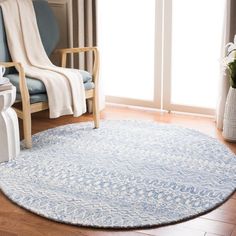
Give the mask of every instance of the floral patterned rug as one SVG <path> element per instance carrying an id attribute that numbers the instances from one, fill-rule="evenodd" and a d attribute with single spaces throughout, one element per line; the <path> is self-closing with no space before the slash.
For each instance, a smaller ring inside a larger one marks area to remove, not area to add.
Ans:
<path id="1" fill-rule="evenodd" d="M 169 224 L 192 218 L 214 209 L 228 198 L 234 191 L 236 187 L 236 156 L 225 146 L 216 140 L 197 131 L 175 126 L 146 121 L 102 121 L 100 129 L 93 129 L 93 124 L 89 122 L 69 125 L 55 128 L 33 135 L 33 146 L 31 150 L 23 149 L 19 157 L 9 162 L 0 164 L 0 187 L 7 197 L 17 204 L 32 212 L 56 221 L 83 226 L 106 228 L 139 228 Z"/>

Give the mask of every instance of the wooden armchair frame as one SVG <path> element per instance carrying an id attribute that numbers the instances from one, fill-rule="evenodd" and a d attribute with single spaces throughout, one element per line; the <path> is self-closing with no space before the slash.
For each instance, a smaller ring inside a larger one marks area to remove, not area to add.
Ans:
<path id="1" fill-rule="evenodd" d="M 20 62 L 0 62 L 0 65 L 4 66 L 7 68 L 11 67 L 15 67 L 19 73 L 19 89 L 20 89 L 22 108 L 13 107 L 16 112 L 18 117 L 23 120 L 23 134 L 26 148 L 32 148 L 32 129 L 31 114 L 37 112 L 49 109 L 48 102 L 41 102 L 30 104 L 30 97 L 26 81 L 25 73 L 23 68 Z M 95 129 L 99 127 L 99 119 L 100 121 L 99 112 L 99 105 L 98 86 L 99 66 L 100 62 L 99 57 L 99 52 L 97 47 L 85 47 L 81 48 L 75 48 L 59 49 L 55 51 L 61 55 L 61 66 L 66 67 L 67 58 L 67 54 L 71 54 L 85 52 L 92 51 L 94 55 L 94 62 L 92 75 L 93 81 L 95 85 L 94 89 L 92 89 L 85 91 L 85 95 L 86 99 L 91 99 L 93 102 L 93 116 Z M 16 103 L 20 101 L 16 101 Z"/>

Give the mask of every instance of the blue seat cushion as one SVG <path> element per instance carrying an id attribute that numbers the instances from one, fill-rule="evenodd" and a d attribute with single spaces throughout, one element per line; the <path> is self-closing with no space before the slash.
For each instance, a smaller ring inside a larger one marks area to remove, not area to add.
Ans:
<path id="1" fill-rule="evenodd" d="M 30 95 L 30 103 L 32 104 L 40 102 L 47 102 L 48 100 L 47 93 L 45 92 L 46 93 L 34 94 Z M 95 86 L 93 82 L 89 81 L 88 81 L 84 83 L 84 86 L 85 90 L 89 90 L 94 88 Z M 16 100 L 21 101 L 21 96 L 19 92 L 16 95 Z"/>
<path id="2" fill-rule="evenodd" d="M 45 86 L 42 81 L 32 78 L 26 78 L 28 90 L 30 95 L 42 94 L 46 93 L 46 89 Z M 92 76 L 89 72 L 82 70 L 80 70 L 81 76 L 82 74 L 84 85 L 85 83 L 85 88 L 86 90 L 91 89 L 92 83 L 94 87 L 94 85 L 92 82 Z M 20 93 L 19 84 L 19 75 L 17 74 L 9 74 L 5 76 L 8 78 L 9 78 L 11 83 L 16 87 L 17 91 L 17 93 Z"/>
<path id="3" fill-rule="evenodd" d="M 43 94 L 39 94 L 31 95 L 30 98 L 30 103 L 32 104 L 40 102 L 47 102 L 48 100 L 47 94 L 45 93 Z M 18 92 L 16 95 L 16 99 L 17 101 L 21 101 L 21 96 Z"/>

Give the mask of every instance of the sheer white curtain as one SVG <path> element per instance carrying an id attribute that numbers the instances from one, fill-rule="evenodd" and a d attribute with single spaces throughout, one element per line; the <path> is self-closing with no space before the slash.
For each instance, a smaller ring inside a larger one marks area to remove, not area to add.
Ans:
<path id="1" fill-rule="evenodd" d="M 236 1 L 234 0 L 227 0 L 226 6 L 225 9 L 225 22 L 223 31 L 222 46 L 222 58 L 224 57 L 226 52 L 225 50 L 225 46 L 228 42 L 232 42 L 235 34 L 236 34 L 236 16 L 235 12 L 236 8 Z M 219 98 L 216 117 L 217 124 L 217 128 L 222 130 L 223 128 L 223 122 L 225 106 L 227 96 L 230 85 L 229 83 L 229 79 L 227 73 L 224 73 L 222 69 L 222 74 L 220 84 L 219 94 Z"/>

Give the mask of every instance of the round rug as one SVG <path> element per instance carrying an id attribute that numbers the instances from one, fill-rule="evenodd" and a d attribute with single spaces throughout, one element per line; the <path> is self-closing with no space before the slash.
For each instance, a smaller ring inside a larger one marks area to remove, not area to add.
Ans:
<path id="1" fill-rule="evenodd" d="M 85 226 L 115 228 L 137 228 L 168 224 L 191 218 L 204 213 L 216 207 L 228 198 L 236 188 L 236 159 L 234 154 L 220 142 L 199 132 L 185 128 L 145 121 L 123 121 L 103 121 L 99 129 L 93 129 L 93 123 L 83 123 L 64 126 L 42 132 L 33 136 L 33 148 L 29 150 L 23 150 L 18 158 L 9 162 L 0 164 L 0 185 L 3 192 L 14 202 L 32 212 L 56 221 Z"/>

